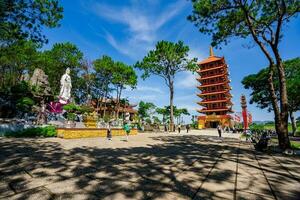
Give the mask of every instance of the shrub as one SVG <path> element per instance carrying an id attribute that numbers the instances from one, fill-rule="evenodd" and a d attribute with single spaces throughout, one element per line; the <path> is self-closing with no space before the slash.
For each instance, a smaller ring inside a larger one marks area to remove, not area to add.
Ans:
<path id="1" fill-rule="evenodd" d="M 87 113 L 88 114 L 93 112 L 94 108 L 90 106 L 86 105 L 82 105 L 81 107 L 80 105 L 79 111 L 84 114 Z"/>
<path id="2" fill-rule="evenodd" d="M 48 137 L 56 137 L 57 133 L 55 127 L 53 126 L 48 126 L 44 127 L 39 127 L 29 128 L 19 131 L 6 133 L 5 135 L 9 137 L 35 137 L 39 136 Z"/>
<path id="3" fill-rule="evenodd" d="M 28 112 L 30 111 L 32 107 L 35 103 L 31 98 L 27 97 L 22 97 L 22 98 L 18 100 L 16 105 L 18 109 L 24 111 L 24 112 Z"/>
<path id="4" fill-rule="evenodd" d="M 74 113 L 67 113 L 67 119 L 70 121 L 75 121 L 76 118 L 76 114 Z"/>
<path id="5" fill-rule="evenodd" d="M 73 103 L 69 103 L 71 104 L 68 104 L 64 106 L 63 105 L 63 109 L 67 111 L 68 112 L 75 112 L 80 110 L 80 106 L 77 105 Z"/>

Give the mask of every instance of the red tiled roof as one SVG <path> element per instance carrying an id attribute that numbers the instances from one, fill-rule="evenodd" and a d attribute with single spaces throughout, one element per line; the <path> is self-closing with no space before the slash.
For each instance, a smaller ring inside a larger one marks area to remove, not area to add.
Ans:
<path id="1" fill-rule="evenodd" d="M 218 61 L 223 59 L 223 57 L 211 56 L 206 59 L 198 63 L 198 65 L 202 65 L 208 63 Z"/>

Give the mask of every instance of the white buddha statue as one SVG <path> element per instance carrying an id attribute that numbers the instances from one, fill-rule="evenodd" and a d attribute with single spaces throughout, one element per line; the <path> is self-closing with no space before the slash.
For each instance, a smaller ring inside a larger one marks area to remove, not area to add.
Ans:
<path id="1" fill-rule="evenodd" d="M 71 69 L 67 68 L 65 73 L 61 78 L 60 83 L 61 85 L 59 97 L 59 102 L 62 104 L 67 104 L 69 101 L 71 97 L 71 89 L 72 87 L 70 74 L 70 70 Z"/>

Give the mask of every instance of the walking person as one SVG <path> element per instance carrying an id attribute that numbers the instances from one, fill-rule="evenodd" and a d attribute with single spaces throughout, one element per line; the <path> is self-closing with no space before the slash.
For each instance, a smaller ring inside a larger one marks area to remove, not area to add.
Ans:
<path id="1" fill-rule="evenodd" d="M 219 125 L 217 126 L 217 130 L 220 138 L 221 136 L 222 138 L 221 134 L 222 132 L 222 128 L 221 125 Z"/>
<path id="2" fill-rule="evenodd" d="M 131 130 L 129 123 L 125 122 L 124 124 L 124 128 L 126 136 L 126 140 L 128 143 L 128 137 L 130 133 L 130 128 Z"/>
<path id="3" fill-rule="evenodd" d="M 181 124 L 178 124 L 178 133 L 180 133 L 181 129 Z"/>
<path id="4" fill-rule="evenodd" d="M 186 130 L 188 134 L 190 127 L 190 126 L 188 123 L 186 126 Z"/>
<path id="5" fill-rule="evenodd" d="M 107 138 L 108 140 L 112 140 L 111 126 L 111 122 L 109 122 L 107 126 Z"/>

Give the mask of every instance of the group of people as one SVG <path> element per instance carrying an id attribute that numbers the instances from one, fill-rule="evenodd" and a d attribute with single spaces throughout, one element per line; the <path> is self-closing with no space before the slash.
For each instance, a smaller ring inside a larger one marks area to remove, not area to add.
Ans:
<path id="1" fill-rule="evenodd" d="M 183 125 L 179 124 L 177 126 L 178 133 L 180 133 L 182 128 L 182 126 Z M 190 129 L 190 125 L 188 124 L 186 125 L 185 126 L 187 134 L 188 133 Z M 167 132 L 168 132 L 168 126 L 166 123 L 164 126 L 164 131 Z M 173 130 L 175 131 L 176 129 L 176 125 L 174 124 Z"/>
<path id="2" fill-rule="evenodd" d="M 124 121 L 124 125 L 123 128 L 126 134 L 126 140 L 128 143 L 128 137 L 130 133 L 131 129 L 131 127 L 129 123 L 125 122 Z M 112 139 L 112 122 L 109 122 L 107 126 L 107 139 L 111 141 Z"/>

